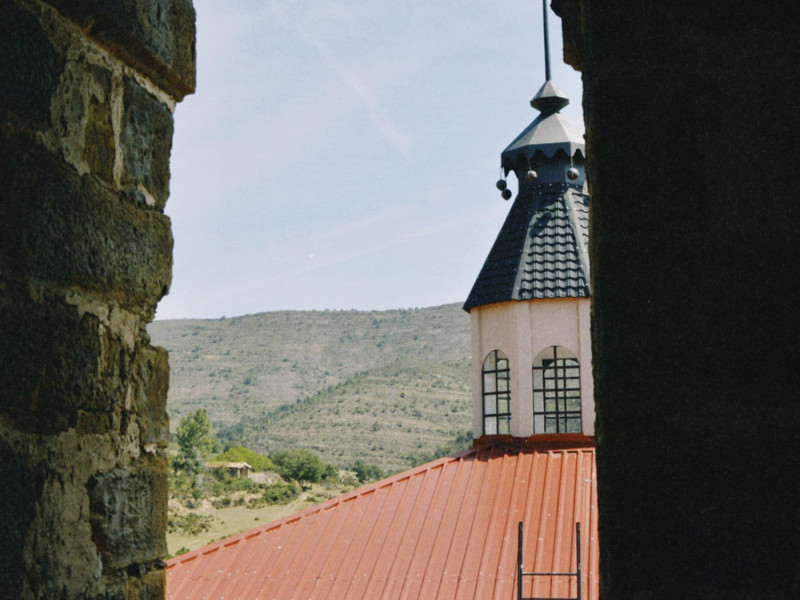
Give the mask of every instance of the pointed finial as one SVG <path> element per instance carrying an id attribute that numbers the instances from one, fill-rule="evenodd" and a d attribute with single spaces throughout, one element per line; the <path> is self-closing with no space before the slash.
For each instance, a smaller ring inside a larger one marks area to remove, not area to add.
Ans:
<path id="1" fill-rule="evenodd" d="M 546 81 L 530 102 L 531 106 L 535 108 L 546 115 L 557 112 L 569 103 L 569 99 L 551 80 L 549 41 L 548 13 L 547 0 L 542 0 L 543 12 L 545 71 Z"/>
<path id="2" fill-rule="evenodd" d="M 551 114 L 559 111 L 560 109 L 569 104 L 569 98 L 551 81 L 549 80 L 544 83 L 530 102 L 531 106 L 535 108 L 544 114 Z"/>

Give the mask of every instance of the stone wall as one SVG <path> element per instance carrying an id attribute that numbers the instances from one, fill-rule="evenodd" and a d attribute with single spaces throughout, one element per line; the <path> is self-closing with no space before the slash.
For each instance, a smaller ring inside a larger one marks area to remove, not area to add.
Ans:
<path id="1" fill-rule="evenodd" d="M 672 3 L 652 0 L 554 0 L 554 7 L 563 19 L 567 62 L 582 70 L 592 208 L 593 333 L 602 585 L 604 599 L 747 598 L 800 598 L 800 496 L 799 315 L 800 196 L 796 162 L 797 110 L 798 4 L 725 2 Z"/>
<path id="2" fill-rule="evenodd" d="M 175 104 L 194 89 L 194 11 L 190 0 L 2 0 L 0 10 L 0 402 L 0 599 L 155 599 L 164 597 L 165 581 L 168 422 L 165 407 L 169 373 L 166 350 L 151 347 L 145 328 L 170 284 L 172 243 L 169 219 L 162 213 L 169 191 L 169 161 Z"/>

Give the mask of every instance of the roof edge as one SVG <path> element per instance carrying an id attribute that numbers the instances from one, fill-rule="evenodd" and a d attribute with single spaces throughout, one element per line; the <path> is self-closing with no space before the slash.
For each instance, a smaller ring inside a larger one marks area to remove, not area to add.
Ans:
<path id="1" fill-rule="evenodd" d="M 547 302 L 551 302 L 574 301 L 592 298 L 590 294 L 582 296 L 562 296 L 526 298 L 512 298 L 505 300 L 495 300 L 484 302 L 476 299 L 471 301 L 470 297 L 462 304 L 462 309 L 469 314 L 473 309 L 491 306 L 509 304 L 517 302 L 534 302 L 538 303 Z M 562 436 L 567 434 L 558 434 Z"/>
<path id="2" fill-rule="evenodd" d="M 184 554 L 179 555 L 167 560 L 166 570 L 174 566 L 193 560 L 200 556 L 212 553 L 224 547 L 229 546 L 292 522 L 328 509 L 357 497 L 415 476 L 446 463 L 459 460 L 477 452 L 482 449 L 474 446 L 448 456 L 442 457 L 402 472 L 357 488 L 327 501 L 262 525 L 230 536 Z"/>
<path id="3" fill-rule="evenodd" d="M 476 451 L 491 449 L 529 452 L 534 451 L 544 451 L 570 449 L 595 448 L 595 437 L 582 434 L 536 434 L 531 436 L 522 438 L 509 435 L 485 435 L 473 440 L 473 447 Z"/>

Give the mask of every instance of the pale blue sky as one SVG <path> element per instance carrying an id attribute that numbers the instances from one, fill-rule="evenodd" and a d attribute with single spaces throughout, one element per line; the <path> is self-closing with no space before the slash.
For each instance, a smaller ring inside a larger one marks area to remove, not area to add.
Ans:
<path id="1" fill-rule="evenodd" d="M 495 189 L 501 152 L 538 114 L 527 103 L 545 79 L 540 0 L 507 0 L 499 4 L 476 0 L 398 0 L 390 3 L 361 0 L 194 0 L 198 16 L 198 91 L 176 107 L 170 197 L 166 211 L 172 219 L 175 239 L 173 284 L 169 295 L 159 305 L 157 318 L 216 317 L 286 309 L 384 309 L 435 305 L 464 301 L 510 206 Z M 549 13 L 553 80 L 573 101 L 562 112 L 582 128 L 580 75 L 561 62 L 561 19 Z"/>

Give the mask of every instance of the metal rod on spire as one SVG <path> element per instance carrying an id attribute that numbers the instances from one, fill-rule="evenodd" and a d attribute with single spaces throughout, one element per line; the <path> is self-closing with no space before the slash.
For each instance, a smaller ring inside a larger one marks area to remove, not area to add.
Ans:
<path id="1" fill-rule="evenodd" d="M 549 45 L 548 16 L 547 0 L 542 0 L 543 6 L 544 41 L 545 58 L 545 62 L 546 82 L 551 80 Z"/>

